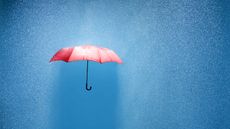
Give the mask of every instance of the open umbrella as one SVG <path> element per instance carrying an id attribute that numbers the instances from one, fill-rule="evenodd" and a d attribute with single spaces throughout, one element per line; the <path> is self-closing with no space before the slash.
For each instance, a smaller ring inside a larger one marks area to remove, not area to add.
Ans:
<path id="1" fill-rule="evenodd" d="M 90 45 L 82 45 L 84 46 L 79 46 L 63 48 L 58 51 L 51 59 L 50 62 L 55 61 L 63 61 L 67 62 L 83 60 L 87 60 L 86 75 L 86 90 L 88 91 L 92 89 L 92 86 L 88 87 L 88 69 L 89 61 L 93 61 L 101 63 L 101 64 L 107 62 L 113 62 L 122 63 L 122 61 L 117 54 L 113 51 L 107 48 L 98 47 Z"/>

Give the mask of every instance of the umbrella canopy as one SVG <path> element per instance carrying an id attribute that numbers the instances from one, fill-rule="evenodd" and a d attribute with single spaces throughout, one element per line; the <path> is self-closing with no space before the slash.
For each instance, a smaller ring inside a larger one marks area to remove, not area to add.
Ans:
<path id="1" fill-rule="evenodd" d="M 53 61 L 57 61 L 61 60 L 67 62 L 83 60 L 95 61 L 96 62 L 102 63 L 109 62 L 113 62 L 122 63 L 121 59 L 118 56 L 115 52 L 107 48 L 98 47 L 90 45 L 82 45 L 84 46 L 69 47 L 60 49 L 53 57 L 54 58 L 51 58 L 50 62 Z"/>
<path id="2" fill-rule="evenodd" d="M 87 60 L 86 77 L 86 90 L 91 90 L 91 85 L 88 89 L 88 69 L 89 61 L 93 61 L 101 63 L 110 62 L 122 63 L 122 61 L 119 57 L 114 51 L 107 48 L 98 47 L 90 45 L 84 45 L 82 46 L 68 47 L 60 49 L 51 59 L 50 62 L 55 61 L 61 61 L 70 62 L 74 61 Z"/>

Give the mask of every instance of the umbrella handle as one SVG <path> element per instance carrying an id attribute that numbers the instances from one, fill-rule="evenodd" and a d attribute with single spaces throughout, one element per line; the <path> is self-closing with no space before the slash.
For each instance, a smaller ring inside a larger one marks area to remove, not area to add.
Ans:
<path id="1" fill-rule="evenodd" d="M 89 91 L 92 89 L 91 85 L 88 89 L 88 84 L 86 82 L 86 90 Z"/>
<path id="2" fill-rule="evenodd" d="M 88 63 L 89 61 L 87 59 L 87 63 L 86 74 L 86 90 L 89 91 L 92 89 L 91 85 L 88 89 Z"/>

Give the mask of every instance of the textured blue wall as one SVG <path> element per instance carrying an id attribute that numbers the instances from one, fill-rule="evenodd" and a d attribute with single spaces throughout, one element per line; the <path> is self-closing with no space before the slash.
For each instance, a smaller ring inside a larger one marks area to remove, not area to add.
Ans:
<path id="1" fill-rule="evenodd" d="M 84 0 L 57 1 L 37 0 L 29 0 L 7 1 L 0 1 L 0 90 L 0 129 L 90 129 L 94 128 L 107 129 L 215 129 L 230 129 L 230 50 L 230 25 L 230 3 L 226 0 L 219 1 L 215 0 L 127 0 L 123 1 L 95 0 L 88 1 Z M 77 62 L 67 63 L 61 62 L 49 64 L 49 60 L 56 51 L 62 47 L 79 45 L 89 43 L 110 48 L 116 51 L 123 60 L 124 64 L 120 65 L 113 63 L 99 64 L 90 62 L 90 83 L 94 88 L 89 94 L 84 88 L 86 62 Z"/>

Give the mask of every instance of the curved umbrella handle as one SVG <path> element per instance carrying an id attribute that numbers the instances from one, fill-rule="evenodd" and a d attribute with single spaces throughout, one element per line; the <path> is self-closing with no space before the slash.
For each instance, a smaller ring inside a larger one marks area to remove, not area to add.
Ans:
<path id="1" fill-rule="evenodd" d="M 88 61 L 87 59 L 87 63 L 86 74 L 86 90 L 89 91 L 92 89 L 91 85 L 88 89 Z"/>
<path id="2" fill-rule="evenodd" d="M 92 89 L 91 85 L 88 89 L 88 84 L 86 82 L 86 90 L 89 91 Z"/>

